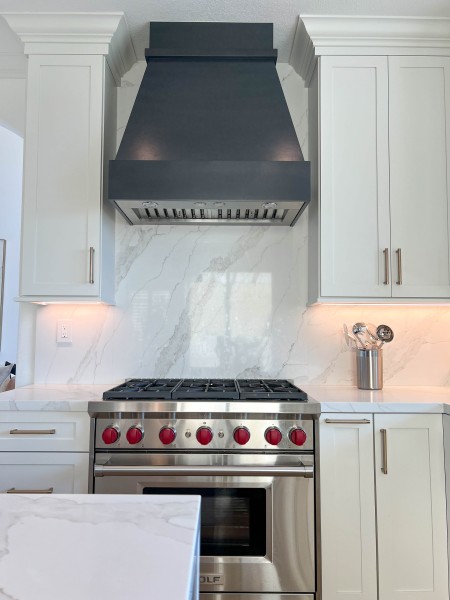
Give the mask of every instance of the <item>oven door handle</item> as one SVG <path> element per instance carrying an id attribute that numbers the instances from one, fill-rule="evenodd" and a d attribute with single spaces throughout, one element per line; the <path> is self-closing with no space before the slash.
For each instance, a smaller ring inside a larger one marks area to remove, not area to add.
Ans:
<path id="1" fill-rule="evenodd" d="M 222 466 L 218 467 L 204 466 L 151 466 L 147 467 L 135 466 L 107 466 L 94 464 L 94 477 L 119 476 L 211 476 L 215 477 L 238 476 L 281 477 L 295 477 L 312 478 L 314 475 L 314 466 L 276 467 L 248 467 Z"/>

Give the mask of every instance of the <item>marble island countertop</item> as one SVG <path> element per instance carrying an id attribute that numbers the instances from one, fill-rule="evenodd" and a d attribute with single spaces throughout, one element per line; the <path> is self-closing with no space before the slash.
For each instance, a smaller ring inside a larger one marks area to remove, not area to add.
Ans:
<path id="1" fill-rule="evenodd" d="M 26 495 L 0 495 L 0 599 L 18 600 L 95 600 L 106 598 L 110 600 L 162 598 L 166 600 L 191 600 L 197 587 L 198 567 L 198 536 L 200 496 L 88 495 L 81 494 L 48 496 Z"/>
<path id="2" fill-rule="evenodd" d="M 450 387 L 440 387 L 422 386 L 418 387 L 398 386 L 390 386 L 378 391 L 361 390 L 354 386 L 312 385 L 294 381 L 297 385 L 306 391 L 311 399 L 320 404 L 322 413 L 335 412 L 383 412 L 406 413 L 410 412 L 421 413 L 441 413 L 450 414 Z M 0 394 L 0 411 L 14 410 L 23 411 L 57 411 L 88 412 L 88 402 L 101 401 L 103 392 L 117 385 L 112 383 L 91 385 L 38 384 L 22 387 Z"/>

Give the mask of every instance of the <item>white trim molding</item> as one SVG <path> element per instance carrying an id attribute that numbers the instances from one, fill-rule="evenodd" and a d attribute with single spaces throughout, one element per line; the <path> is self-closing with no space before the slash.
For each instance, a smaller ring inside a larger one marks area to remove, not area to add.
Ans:
<path id="1" fill-rule="evenodd" d="M 433 55 L 450 56 L 450 18 L 379 16 L 337 16 L 303 15 L 299 19 L 289 62 L 308 85 L 315 68 L 317 57 L 323 55 Z"/>
<path id="2" fill-rule="evenodd" d="M 137 59 L 124 13 L 120 12 L 109 12 L 105 13 L 93 12 L 89 13 L 75 12 L 56 13 L 44 12 L 36 13 L 27 12 L 13 13 L 0 13 L 13 31 L 24 44 L 25 55 L 40 54 L 84 54 L 89 55 L 100 54 L 105 56 L 111 69 L 116 85 L 120 85 L 121 78 L 133 65 Z"/>

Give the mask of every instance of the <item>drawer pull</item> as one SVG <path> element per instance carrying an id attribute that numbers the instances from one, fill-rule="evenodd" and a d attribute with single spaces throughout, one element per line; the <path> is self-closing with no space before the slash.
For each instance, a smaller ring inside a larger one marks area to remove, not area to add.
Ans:
<path id="1" fill-rule="evenodd" d="M 12 435 L 51 435 L 56 433 L 56 429 L 44 429 L 40 430 L 36 429 L 37 430 L 21 429 L 13 429 L 8 432 Z"/>
<path id="2" fill-rule="evenodd" d="M 51 488 L 43 489 L 21 489 L 11 488 L 6 491 L 7 494 L 49 494 L 53 493 L 53 487 L 49 487 Z"/>
<path id="3" fill-rule="evenodd" d="M 325 423 L 334 424 L 369 424 L 372 422 L 368 419 L 325 419 Z"/>

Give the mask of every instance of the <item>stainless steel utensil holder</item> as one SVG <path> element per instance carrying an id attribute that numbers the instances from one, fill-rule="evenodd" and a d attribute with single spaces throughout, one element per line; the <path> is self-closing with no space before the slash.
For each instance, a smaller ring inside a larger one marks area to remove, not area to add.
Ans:
<path id="1" fill-rule="evenodd" d="M 357 349 L 356 353 L 357 367 L 357 385 L 359 389 L 375 390 L 382 389 L 383 385 L 383 354 L 381 349 L 365 350 L 367 349 Z"/>

